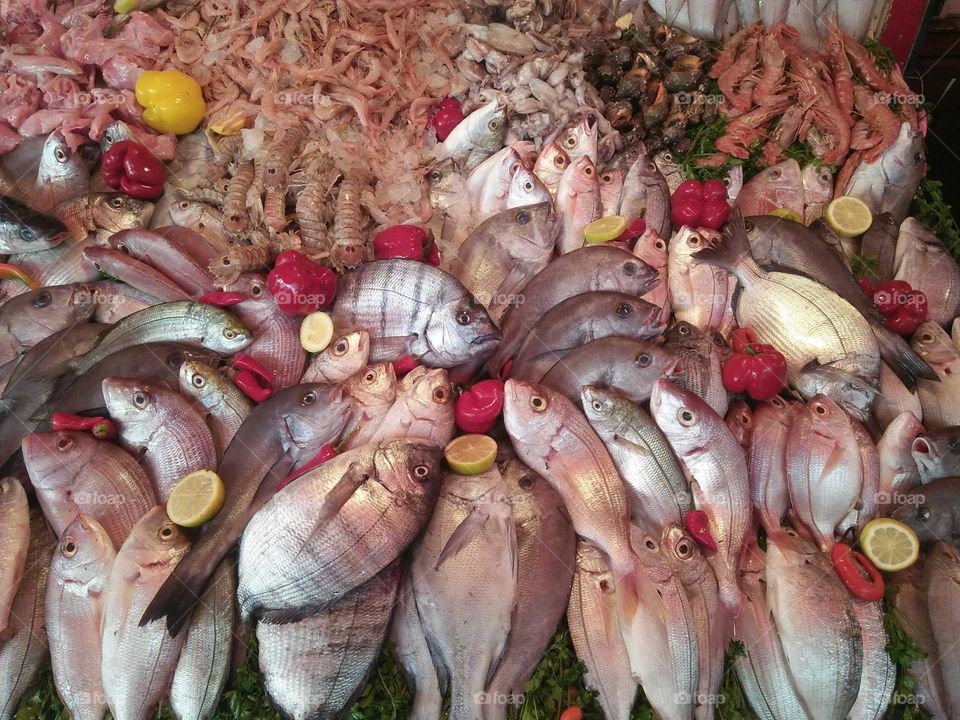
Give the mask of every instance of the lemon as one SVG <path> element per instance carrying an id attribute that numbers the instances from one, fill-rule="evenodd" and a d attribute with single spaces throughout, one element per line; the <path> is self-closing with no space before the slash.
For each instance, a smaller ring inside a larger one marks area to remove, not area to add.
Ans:
<path id="1" fill-rule="evenodd" d="M 478 475 L 486 471 L 494 464 L 497 454 L 497 442 L 487 435 L 473 434 L 467 434 L 456 438 L 445 446 L 444 455 L 449 465 L 454 472 L 464 475 Z"/>
<path id="2" fill-rule="evenodd" d="M 859 199 L 851 196 L 840 196 L 831 201 L 826 208 L 824 216 L 827 223 L 830 227 L 839 237 L 846 238 L 856 237 L 866 232 L 870 227 L 873 220 L 872 215 L 867 205 Z"/>
<path id="3" fill-rule="evenodd" d="M 884 571 L 893 572 L 906 569 L 915 563 L 919 554 L 919 541 L 914 531 L 902 522 L 889 518 L 878 518 L 867 523 L 860 535 L 859 542 L 864 552 L 877 568 Z"/>
<path id="4" fill-rule="evenodd" d="M 628 222 L 626 218 L 622 216 L 615 215 L 601 218 L 590 223 L 584 228 L 584 237 L 587 244 L 601 244 L 615 239 L 621 235 L 628 227 Z"/>
<path id="5" fill-rule="evenodd" d="M 115 0 L 114 7 L 115 12 L 121 14 L 129 14 L 139 6 L 139 0 Z"/>
<path id="6" fill-rule="evenodd" d="M 199 470 L 186 475 L 176 484 L 167 501 L 167 514 L 171 521 L 183 527 L 197 527 L 214 517 L 223 505 L 225 496 L 224 484 L 216 473 L 209 470 Z"/>
<path id="7" fill-rule="evenodd" d="M 300 329 L 300 341 L 302 346 L 307 352 L 316 353 L 320 352 L 327 348 L 333 339 L 334 331 L 334 325 L 330 316 L 326 312 L 319 311 L 308 314 L 303 320 Z"/>
<path id="8" fill-rule="evenodd" d="M 793 211 L 786 208 L 778 208 L 768 213 L 768 215 L 774 216 L 790 220 L 795 222 L 802 223 L 802 218 Z"/>

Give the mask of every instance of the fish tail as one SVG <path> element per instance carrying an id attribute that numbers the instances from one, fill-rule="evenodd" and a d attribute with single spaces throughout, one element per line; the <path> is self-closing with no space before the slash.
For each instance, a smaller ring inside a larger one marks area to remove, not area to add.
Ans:
<path id="1" fill-rule="evenodd" d="M 745 264 L 752 261 L 746 227 L 742 213 L 737 210 L 734 215 L 725 226 L 719 238 L 712 241 L 705 247 L 694 253 L 693 257 L 696 262 L 702 262 L 719 267 L 733 273 Z"/>
<path id="2" fill-rule="evenodd" d="M 935 381 L 939 381 L 937 374 L 909 345 L 903 337 L 890 331 L 881 324 L 875 324 L 873 330 L 883 359 L 912 393 L 916 388 L 918 379 L 921 378 Z"/>
<path id="3" fill-rule="evenodd" d="M 188 622 L 193 609 L 200 599 L 209 576 L 202 568 L 190 568 L 189 557 L 185 557 L 177 566 L 158 591 L 142 615 L 139 625 L 143 626 L 157 620 L 165 618 L 170 636 L 175 637 Z"/>

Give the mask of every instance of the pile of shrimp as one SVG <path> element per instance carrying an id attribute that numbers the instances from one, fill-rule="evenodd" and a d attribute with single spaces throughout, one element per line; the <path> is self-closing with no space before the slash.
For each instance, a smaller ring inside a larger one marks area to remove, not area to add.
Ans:
<path id="1" fill-rule="evenodd" d="M 719 153 L 703 159 L 701 164 L 719 167 L 731 157 L 746 159 L 757 142 L 763 144 L 759 162 L 769 167 L 783 159 L 785 149 L 798 139 L 807 142 L 817 157 L 832 165 L 841 165 L 852 152 L 871 162 L 877 159 L 896 141 L 902 122 L 909 122 L 915 130 L 923 120 L 917 111 L 922 99 L 912 92 L 896 66 L 887 74 L 879 69 L 871 53 L 864 46 L 842 32 L 835 24 L 828 24 L 825 51 L 820 55 L 800 48 L 797 31 L 781 22 L 765 30 L 759 22 L 740 29 L 723 47 L 708 74 L 717 81 L 723 99 L 722 111 L 730 119 L 723 135 L 715 142 Z"/>

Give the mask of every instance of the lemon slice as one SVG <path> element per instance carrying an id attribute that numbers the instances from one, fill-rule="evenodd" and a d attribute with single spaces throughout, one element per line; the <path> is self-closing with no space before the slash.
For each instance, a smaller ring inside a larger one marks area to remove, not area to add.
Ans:
<path id="1" fill-rule="evenodd" d="M 197 527 L 214 517 L 223 505 L 225 496 L 224 484 L 216 473 L 209 470 L 198 470 L 187 475 L 176 484 L 167 501 L 167 514 L 171 521 L 183 527 Z"/>
<path id="2" fill-rule="evenodd" d="M 786 208 L 778 208 L 768 213 L 768 215 L 787 219 L 795 222 L 802 223 L 802 218 L 793 211 Z"/>
<path id="3" fill-rule="evenodd" d="M 477 434 L 468 434 L 456 438 L 446 445 L 444 455 L 449 465 L 454 472 L 464 475 L 478 475 L 486 471 L 494 464 L 497 454 L 497 443 L 490 436 Z"/>
<path id="4" fill-rule="evenodd" d="M 826 208 L 824 215 L 826 222 L 839 237 L 846 238 L 856 237 L 866 232 L 870 227 L 873 220 L 872 215 L 867 205 L 859 199 L 851 196 L 840 196 L 831 201 Z"/>
<path id="5" fill-rule="evenodd" d="M 584 237 L 587 244 L 600 244 L 608 242 L 617 238 L 628 228 L 628 222 L 626 218 L 622 216 L 615 215 L 601 218 L 590 223 L 584 228 Z"/>
<path id="6" fill-rule="evenodd" d="M 334 325 L 330 316 L 326 312 L 318 311 L 309 314 L 303 319 L 300 329 L 300 338 L 301 346 L 308 352 L 314 353 L 321 352 L 329 346 L 334 336 Z"/>
<path id="7" fill-rule="evenodd" d="M 877 568 L 884 571 L 894 572 L 906 569 L 915 563 L 919 555 L 919 541 L 914 531 L 902 522 L 888 518 L 878 518 L 867 523 L 860 535 L 859 542 L 864 552 Z"/>
<path id="8" fill-rule="evenodd" d="M 138 0 L 115 0 L 114 7 L 115 12 L 121 14 L 126 14 L 130 13 L 138 7 L 141 2 Z"/>

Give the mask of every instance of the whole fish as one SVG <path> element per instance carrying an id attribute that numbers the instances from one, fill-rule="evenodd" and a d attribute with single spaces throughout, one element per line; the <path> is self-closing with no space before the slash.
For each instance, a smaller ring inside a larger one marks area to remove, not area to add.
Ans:
<path id="1" fill-rule="evenodd" d="M 893 279 L 895 271 L 895 261 L 899 230 L 897 224 L 893 222 L 891 214 L 887 212 L 874 217 L 872 224 L 862 237 L 860 253 L 863 257 L 866 272 L 865 276 L 875 285 Z"/>
<path id="2" fill-rule="evenodd" d="M 670 376 L 678 386 L 695 394 L 702 398 L 721 416 L 725 416 L 728 409 L 728 394 L 722 380 L 722 363 L 728 356 L 730 351 L 721 333 L 712 329 L 700 330 L 694 325 L 685 321 L 680 321 L 667 331 L 663 348 L 675 358 L 675 367 Z"/>
<path id="3" fill-rule="evenodd" d="M 318 613 L 389 565 L 418 534 L 426 522 L 439 490 L 439 451 L 435 448 L 404 439 L 369 445 L 343 453 L 296 479 L 268 500 L 247 524 L 240 546 L 238 599 L 243 617 L 253 617 L 270 622 L 290 622 Z M 307 545 L 294 527 L 283 521 L 291 512 L 302 515 L 310 529 Z M 311 559 L 307 565 L 302 558 L 305 551 Z"/>
<path id="4" fill-rule="evenodd" d="M 559 218 L 555 215 L 552 202 L 548 201 L 499 212 L 488 218 L 474 229 L 461 247 L 451 266 L 451 272 L 486 309 L 494 321 L 498 321 L 509 306 L 523 301 L 519 293 L 529 280 L 547 266 L 551 259 L 560 228 Z"/>
<path id="5" fill-rule="evenodd" d="M 527 283 L 522 290 L 524 302 L 511 307 L 501 321 L 502 340 L 487 364 L 492 372 L 498 373 L 504 364 L 515 352 L 529 331 L 546 312 L 564 300 L 584 292 L 601 290 L 618 291 L 639 296 L 653 288 L 658 282 L 656 271 L 626 251 L 614 247 L 593 246 L 580 249 L 556 259 Z"/>
<path id="6" fill-rule="evenodd" d="M 570 636 L 577 656 L 586 667 L 585 684 L 598 692 L 598 700 L 605 717 L 611 720 L 628 720 L 638 687 L 631 673 L 630 663 L 621 633 L 617 610 L 614 578 L 604 553 L 587 541 L 580 539 L 577 544 L 576 557 L 576 569 L 567 614 Z"/>
<path id="7" fill-rule="evenodd" d="M 96 269 L 82 257 L 83 250 L 95 244 L 95 236 L 85 237 L 74 243 L 64 243 L 47 250 L 11 255 L 8 261 L 36 280 L 40 286 L 49 287 L 79 283 L 91 283 L 101 278 Z M 5 280 L 0 283 L 0 289 L 6 298 L 28 292 L 28 288 L 17 281 Z"/>
<path id="8" fill-rule="evenodd" d="M 856 420 L 865 421 L 869 419 L 882 393 L 878 393 L 877 389 L 858 377 L 832 366 L 822 366 L 815 362 L 811 362 L 794 379 L 790 385 L 807 401 L 820 394 L 831 398 Z M 888 367 L 884 363 L 881 367 Z"/>
<path id="9" fill-rule="evenodd" d="M 88 247 L 83 250 L 83 258 L 99 272 L 123 282 L 163 302 L 171 302 L 190 298 L 190 294 L 171 278 L 162 272 L 155 269 L 149 265 L 112 248 Z"/>
<path id="10" fill-rule="evenodd" d="M 104 443 L 85 432 L 61 431 L 28 435 L 23 442 L 23 459 L 44 515 L 53 530 L 59 537 L 79 513 L 89 515 L 104 527 L 115 546 L 119 546 L 142 516 L 156 504 L 155 492 L 145 471 L 128 452 L 111 443 Z"/>
<path id="11" fill-rule="evenodd" d="M 598 161 L 598 137 L 599 127 L 596 117 L 591 114 L 585 114 L 583 117 L 576 119 L 559 131 L 555 139 L 556 143 L 562 148 L 569 158 L 570 162 L 573 163 L 586 156 L 595 165 Z"/>
<path id="12" fill-rule="evenodd" d="M 667 182 L 647 153 L 643 152 L 631 165 L 624 178 L 618 213 L 628 218 L 644 217 L 647 225 L 662 238 L 670 238 L 671 229 L 669 208 L 670 204 L 670 192 Z"/>
<path id="13" fill-rule="evenodd" d="M 275 394 L 252 409 L 229 446 L 218 468 L 218 473 L 229 489 L 222 507 L 213 520 L 205 524 L 195 539 L 192 548 L 178 565 L 169 579 L 157 592 L 140 621 L 146 623 L 164 617 L 171 633 L 176 636 L 189 618 L 190 613 L 215 569 L 239 539 L 250 518 L 277 491 L 277 487 L 291 471 L 314 457 L 324 444 L 337 441 L 344 430 L 352 405 L 339 386 L 308 384 L 293 387 Z"/>
<path id="14" fill-rule="evenodd" d="M 718 552 L 708 558 L 719 583 L 721 603 L 735 614 L 740 606 L 741 594 L 736 584 L 737 559 L 751 523 L 750 491 L 747 466 L 743 451 L 721 417 L 696 395 L 665 380 L 659 380 L 654 388 L 651 400 L 651 413 L 690 479 L 694 506 L 708 515 L 710 531 L 718 546 Z"/>
<path id="15" fill-rule="evenodd" d="M 751 499 L 760 524 L 768 534 L 780 529 L 782 520 L 789 508 L 790 502 L 786 464 L 787 446 L 790 429 L 799 410 L 799 404 L 779 397 L 775 397 L 758 405 L 754 414 L 754 440 L 751 444 L 748 455 L 748 464 Z"/>
<path id="16" fill-rule="evenodd" d="M 878 493 L 878 501 L 882 511 L 897 501 L 901 495 L 910 491 L 921 483 L 921 471 L 914 457 L 918 444 L 916 440 L 923 431 L 923 427 L 911 412 L 903 412 L 886 427 L 876 446 L 880 467 L 880 475 Z"/>
<path id="17" fill-rule="evenodd" d="M 950 324 L 957 314 L 960 297 L 960 267 L 950 253 L 937 237 L 914 218 L 908 217 L 901 224 L 895 252 L 894 269 L 895 279 L 908 281 L 914 290 L 919 290 L 925 293 L 927 304 L 927 318 L 942 325 Z"/>
<path id="18" fill-rule="evenodd" d="M 660 308 L 624 293 L 605 291 L 581 293 L 566 300 L 547 311 L 536 323 L 516 352 L 510 371 L 510 376 L 537 382 L 557 363 L 573 350 L 595 340 L 606 337 L 617 336 L 638 340 L 648 340 L 659 335 L 664 327 L 659 323 Z"/>
<path id="19" fill-rule="evenodd" d="M 508 492 L 507 498 L 512 512 L 517 541 L 517 586 L 509 636 L 494 675 L 487 685 L 486 693 L 494 700 L 487 707 L 486 720 L 505 720 L 509 704 L 499 701 L 505 697 L 519 704 L 523 689 L 549 645 L 567 608 L 575 565 L 576 537 L 572 526 L 564 511 L 562 499 L 544 478 L 538 475 L 516 458 L 511 458 L 501 465 L 501 473 Z"/>
<path id="20" fill-rule="evenodd" d="M 833 291 L 806 277 L 777 271 L 768 272 L 761 269 L 751 255 L 743 218 L 737 216 L 717 244 L 697 252 L 694 258 L 724 268 L 734 273 L 741 288 L 735 299 L 735 311 L 739 325 L 753 328 L 759 342 L 775 345 L 786 357 L 790 376 L 794 376 L 813 359 L 824 365 L 830 364 L 872 381 L 877 378 L 879 371 L 879 355 L 877 343 L 869 324 L 855 308 Z"/>
<path id="21" fill-rule="evenodd" d="M 44 596 L 54 544 L 41 515 L 37 513 L 31 515 L 30 530 L 30 540 L 24 572 L 10 611 L 9 639 L 0 644 L 0 720 L 12 720 L 46 659 L 48 652 L 48 642 L 44 611 Z"/>
<path id="22" fill-rule="evenodd" d="M 364 368 L 346 380 L 346 389 L 353 401 L 353 410 L 347 424 L 343 440 L 341 444 L 344 449 L 351 449 L 369 443 L 376 435 L 397 398 L 398 383 L 393 365 L 389 363 L 375 363 Z"/>
<path id="23" fill-rule="evenodd" d="M 623 172 L 618 168 L 611 168 L 600 173 L 600 189 L 602 216 L 617 215 L 623 184 Z"/>
<path id="24" fill-rule="evenodd" d="M 889 639 L 885 630 L 883 606 L 881 602 L 868 602 L 852 598 L 851 605 L 859 625 L 863 652 L 863 664 L 860 684 L 857 699 L 849 714 L 850 720 L 878 720 L 883 717 L 891 701 L 897 679 L 897 668 L 886 649 Z"/>
<path id="25" fill-rule="evenodd" d="M 938 323 L 928 320 L 918 327 L 912 337 L 911 346 L 935 371 L 940 381 L 920 380 L 917 386 L 917 393 L 922 411 L 924 426 L 929 430 L 936 430 L 960 424 L 960 406 L 957 401 L 960 396 L 960 352 L 953 344 L 950 338 Z"/>
<path id="26" fill-rule="evenodd" d="M 441 368 L 431 369 L 420 366 L 409 373 L 397 384 L 396 399 L 388 411 L 384 414 L 379 426 L 372 435 L 370 441 L 382 441 L 397 438 L 417 438 L 441 448 L 451 440 L 454 433 L 454 393 L 447 372 Z"/>
<path id="27" fill-rule="evenodd" d="M 546 145 L 538 156 L 533 168 L 534 172 L 547 188 L 552 196 L 556 196 L 560 179 L 571 162 L 570 157 L 558 143 L 554 141 Z"/>
<path id="28" fill-rule="evenodd" d="M 340 278 L 336 301 L 330 312 L 336 326 L 340 332 L 366 330 L 370 336 L 370 361 L 394 360 L 413 354 L 424 365 L 448 368 L 485 358 L 495 349 L 500 336 L 484 309 L 453 276 L 422 262 L 407 260 L 384 260 L 365 264 Z"/>
<path id="29" fill-rule="evenodd" d="M 222 457 L 229 444 L 252 409 L 254 404 L 232 381 L 209 365 L 198 360 L 188 360 L 181 365 L 179 373 L 179 388 L 182 395 L 193 400 L 195 410 L 204 409 L 206 421 L 211 433 L 218 459 Z"/>
<path id="30" fill-rule="evenodd" d="M 204 419 L 195 409 L 188 399 L 165 386 L 126 378 L 107 378 L 103 383 L 104 400 L 111 417 L 117 422 L 120 444 L 139 458 L 152 482 L 160 502 L 165 503 L 176 484 L 188 474 L 197 470 L 217 470 L 217 452 L 212 435 Z"/>
<path id="31" fill-rule="evenodd" d="M 26 492 L 18 479 L 12 477 L 0 478 L 0 643 L 9 639 L 14 629 L 10 625 L 10 611 L 24 573 L 30 538 L 30 516 Z"/>
<path id="32" fill-rule="evenodd" d="M 396 606 L 390 626 L 390 639 L 394 646 L 394 655 L 402 671 L 413 697 L 409 716 L 410 720 L 439 720 L 443 703 L 443 694 L 440 688 L 441 682 L 424 633 L 414 594 L 412 579 L 408 568 L 401 579 Z M 442 684 L 446 685 L 448 681 L 445 677 Z"/>
<path id="33" fill-rule="evenodd" d="M 933 547 L 927 557 L 924 577 L 927 593 L 927 604 L 931 627 L 936 644 L 939 667 L 943 677 L 949 711 L 948 717 L 955 717 L 960 711 L 960 685 L 956 682 L 960 674 L 960 650 L 956 643 L 956 621 L 960 607 L 960 591 L 957 586 L 960 581 L 960 554 L 955 546 L 940 542 Z"/>
<path id="34" fill-rule="evenodd" d="M 66 228 L 57 218 L 38 211 L 8 196 L 0 196 L 0 254 L 28 253 L 48 249 L 59 245 L 66 238 Z"/>
<path id="35" fill-rule="evenodd" d="M 738 399 L 729 403 L 729 407 L 724 419 L 729 429 L 743 449 L 745 453 L 749 453 L 752 438 L 753 428 L 753 415 L 749 405 L 744 400 Z"/>
<path id="36" fill-rule="evenodd" d="M 828 166 L 818 166 L 815 162 L 807 165 L 802 169 L 803 209 L 802 217 L 804 225 L 808 225 L 822 216 L 826 206 L 833 199 L 834 179 L 833 173 Z"/>
<path id="37" fill-rule="evenodd" d="M 466 179 L 464 186 L 472 205 L 473 223 L 481 223 L 493 215 L 506 209 L 509 194 L 513 179 L 521 165 L 520 157 L 514 147 L 508 146 L 495 153 L 473 170 Z"/>
<path id="38" fill-rule="evenodd" d="M 102 626 L 102 683 L 111 715 L 118 720 L 145 720 L 153 715 L 156 707 L 168 691 L 185 636 L 171 637 L 164 623 L 154 623 L 143 626 L 138 625 L 143 610 L 189 548 L 189 540 L 182 530 L 168 519 L 163 507 L 157 505 L 139 521 L 118 551 L 107 584 Z"/>
<path id="39" fill-rule="evenodd" d="M 656 534 L 660 534 L 668 525 L 680 524 L 691 503 L 690 489 L 665 437 L 648 413 L 617 391 L 586 385 L 582 391 L 582 408 L 592 427 L 603 442 L 619 471 L 629 496 L 633 520 Z"/>
<path id="40" fill-rule="evenodd" d="M 206 267 L 219 252 L 200 234 L 184 228 L 161 228 L 154 230 L 136 228 L 115 233 L 109 239 L 110 246 L 165 273 L 171 277 L 193 297 L 215 290 L 215 283 Z"/>
<path id="41" fill-rule="evenodd" d="M 960 490 L 960 477 L 944 477 L 926 484 L 912 492 L 902 495 L 890 516 L 899 520 L 913 529 L 921 543 L 927 544 L 940 541 L 960 547 L 960 512 L 957 505 L 956 499 Z"/>
<path id="42" fill-rule="evenodd" d="M 55 333 L 74 325 L 85 322 L 91 318 L 95 310 L 98 298 L 95 288 L 85 283 L 52 287 L 45 287 L 16 296 L 0 305 L 0 365 L 16 360 L 39 342 Z"/>
<path id="43" fill-rule="evenodd" d="M 628 399 L 638 404 L 648 401 L 655 382 L 670 373 L 676 364 L 676 356 L 654 340 L 641 341 L 615 336 L 592 341 L 574 350 L 549 370 L 542 380 L 543 384 L 556 390 L 575 403 L 580 403 L 582 386 L 591 385 L 618 390 Z"/>
<path id="44" fill-rule="evenodd" d="M 851 424 L 859 453 L 860 461 L 861 483 L 859 496 L 850 512 L 838 528 L 841 534 L 853 526 L 859 533 L 867 523 L 875 517 L 879 507 L 879 493 L 881 468 L 877 447 L 870 433 L 862 423 L 852 419 Z"/>
<path id="45" fill-rule="evenodd" d="M 860 631 L 849 594 L 832 569 L 827 558 L 819 553 L 814 545 L 801 539 L 790 531 L 782 531 L 768 537 L 764 578 L 767 590 L 767 607 L 780 637 L 785 657 L 800 698 L 812 718 L 842 720 L 847 717 L 857 698 L 863 664 L 863 649 Z"/>
<path id="46" fill-rule="evenodd" d="M 90 174 L 85 160 L 80 152 L 71 150 L 64 138 L 59 132 L 52 132 L 47 136 L 42 149 L 35 184 L 29 195 L 28 201 L 30 206 L 42 212 L 48 212 L 63 202 L 84 194 L 88 192 L 90 183 Z"/>
<path id="47" fill-rule="evenodd" d="M 874 162 L 861 161 L 841 188 L 837 187 L 837 194 L 851 195 L 866 203 L 874 217 L 882 213 L 889 212 L 894 222 L 900 223 L 906 216 L 909 206 L 925 173 L 926 164 L 923 137 L 919 130 L 912 128 L 909 122 L 903 122 L 896 141 Z"/>
<path id="48" fill-rule="evenodd" d="M 709 246 L 709 241 L 695 228 L 683 227 L 670 240 L 668 254 L 668 283 L 670 304 L 676 320 L 688 322 L 701 330 L 714 329 L 727 335 L 735 323 L 731 305 L 737 282 L 735 277 L 719 267 L 698 263 L 695 259 L 696 254 L 701 248 Z"/>
<path id="49" fill-rule="evenodd" d="M 903 383 L 886 363 L 880 362 L 879 393 L 874 401 L 873 408 L 873 414 L 880 428 L 886 427 L 895 417 L 903 412 L 910 411 L 920 420 L 922 420 L 922 408 L 918 393 L 909 391 Z"/>
<path id="50" fill-rule="evenodd" d="M 505 482 L 496 466 L 478 476 L 444 475 L 436 507 L 414 552 L 411 570 L 417 607 L 424 633 L 436 663 L 450 679 L 450 719 L 463 720 L 483 715 L 484 690 L 506 647 L 517 590 L 517 572 L 518 539 Z"/>
<path id="51" fill-rule="evenodd" d="M 937 720 L 944 720 L 949 717 L 947 693 L 940 667 L 940 662 L 927 605 L 927 593 L 921 582 L 897 584 L 893 602 L 898 622 L 925 654 L 924 658 L 914 658 L 910 668 L 911 675 L 918 680 L 917 690 L 918 702 Z"/>
<path id="52" fill-rule="evenodd" d="M 284 625 L 259 623 L 256 630 L 259 646 L 259 667 L 264 679 L 264 690 L 285 718 L 340 718 L 355 702 L 377 660 L 395 602 L 402 569 L 400 561 L 396 560 L 377 575 L 349 593 L 318 615 Z"/>
<path id="53" fill-rule="evenodd" d="M 330 383 L 334 384 L 343 382 L 363 369 L 368 363 L 370 351 L 370 335 L 365 331 L 357 331 L 335 337 L 329 346 L 311 359 L 300 381 L 301 383 L 316 382 Z"/>
<path id="54" fill-rule="evenodd" d="M 101 676 L 101 624 L 105 606 L 108 581 L 116 555 L 114 545 L 103 527 L 91 516 L 79 515 L 62 533 L 50 567 L 44 603 L 47 632 L 51 646 L 56 649 L 51 655 L 54 680 L 58 695 L 73 717 L 79 720 L 100 720 L 108 709 Z"/>
<path id="55" fill-rule="evenodd" d="M 471 170 L 492 154 L 502 147 L 506 131 L 506 111 L 496 99 L 471 113 L 459 123 L 445 140 L 436 146 L 436 160 L 449 158 L 463 161 L 465 171 Z"/>
<path id="56" fill-rule="evenodd" d="M 793 159 L 787 159 L 771 167 L 766 168 L 749 179 L 743 186 L 737 197 L 735 206 L 744 216 L 765 215 L 776 209 L 784 209 L 790 211 L 800 218 L 804 218 L 804 188 L 802 171 L 798 162 Z"/>
<path id="57" fill-rule="evenodd" d="M 925 484 L 943 477 L 960 476 L 960 427 L 949 427 L 934 431 L 924 432 L 922 426 L 909 448 L 919 473 L 919 481 Z"/>
<path id="58" fill-rule="evenodd" d="M 171 709 L 178 720 L 206 720 L 214 715 L 231 670 L 231 654 L 235 620 L 236 562 L 232 559 L 225 559 L 217 568 L 194 611 L 171 683 L 170 694 Z"/>
<path id="59" fill-rule="evenodd" d="M 665 324 L 669 321 L 672 309 L 669 297 L 668 268 L 668 243 L 649 227 L 635 243 L 633 250 L 634 254 L 657 272 L 659 280 L 658 285 L 640 297 L 645 300 L 661 308 L 661 321 Z"/>
<path id="60" fill-rule="evenodd" d="M 584 156 L 572 161 L 561 177 L 557 188 L 556 207 L 562 222 L 562 229 L 557 244 L 558 251 L 562 254 L 570 253 L 584 245 L 584 228 L 602 215 L 602 208 L 599 177 L 595 166 L 588 156 Z"/>

